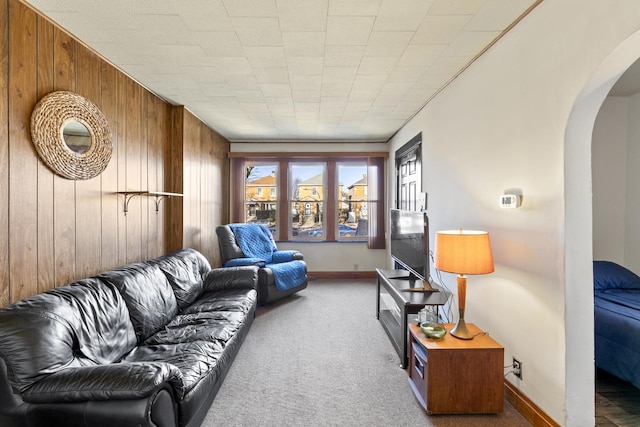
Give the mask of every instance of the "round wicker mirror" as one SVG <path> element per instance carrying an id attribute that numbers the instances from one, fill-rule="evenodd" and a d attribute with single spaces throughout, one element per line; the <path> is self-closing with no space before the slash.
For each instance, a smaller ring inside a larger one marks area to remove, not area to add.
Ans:
<path id="1" fill-rule="evenodd" d="M 111 130 L 105 117 L 98 107 L 82 96 L 66 91 L 59 91 L 48 94 L 39 101 L 32 112 L 31 121 L 31 130 L 32 140 L 40 157 L 55 173 L 68 179 L 90 179 L 102 173 L 109 163 L 113 149 L 112 144 Z"/>

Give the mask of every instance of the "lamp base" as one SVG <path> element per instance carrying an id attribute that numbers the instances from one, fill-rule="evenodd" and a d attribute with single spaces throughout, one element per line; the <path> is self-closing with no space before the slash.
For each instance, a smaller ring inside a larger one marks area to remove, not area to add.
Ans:
<path id="1" fill-rule="evenodd" d="M 473 339 L 473 334 L 469 331 L 465 322 L 464 318 L 460 318 L 454 328 L 450 332 L 451 335 L 459 339 L 469 340 Z"/>

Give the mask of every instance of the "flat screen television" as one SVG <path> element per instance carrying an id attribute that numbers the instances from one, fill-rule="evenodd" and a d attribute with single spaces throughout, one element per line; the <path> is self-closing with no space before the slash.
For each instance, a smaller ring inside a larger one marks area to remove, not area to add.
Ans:
<path id="1" fill-rule="evenodd" d="M 391 254 L 392 258 L 403 270 L 407 270 L 409 275 L 396 277 L 396 279 L 405 278 L 409 283 L 409 288 L 404 290 L 427 291 L 439 291 L 432 287 L 432 280 L 430 274 L 429 245 L 429 228 L 428 217 L 425 212 L 419 212 L 394 209 L 390 209 L 390 234 Z"/>

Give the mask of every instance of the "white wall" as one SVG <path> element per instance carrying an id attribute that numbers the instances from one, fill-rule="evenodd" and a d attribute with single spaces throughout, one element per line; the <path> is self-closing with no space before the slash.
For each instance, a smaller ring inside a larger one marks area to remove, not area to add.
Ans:
<path id="1" fill-rule="evenodd" d="M 339 243 L 333 243 L 315 242 L 311 243 L 299 242 L 282 242 L 277 244 L 280 250 L 295 249 L 301 251 L 305 256 L 307 267 L 309 272 L 342 271 L 375 271 L 375 268 L 386 266 L 388 253 L 384 250 L 369 250 L 366 243 L 345 242 Z M 315 152 L 319 153 L 326 152 L 344 152 L 348 153 L 365 152 L 387 152 L 389 146 L 385 143 L 326 143 L 322 144 L 314 143 L 232 143 L 230 151 L 235 152 Z"/>
<path id="2" fill-rule="evenodd" d="M 591 231 L 590 142 L 596 113 L 608 89 L 603 94 L 599 87 L 613 82 L 593 80 L 594 74 L 621 43 L 640 29 L 640 2 L 632 0 L 606 1 L 565 0 L 544 2 L 431 102 L 392 139 L 391 153 L 420 131 L 423 136 L 423 185 L 429 196 L 429 214 L 432 231 L 458 227 L 484 229 L 491 233 L 496 270 L 493 274 L 469 277 L 466 320 L 479 325 L 505 346 L 506 365 L 514 354 L 523 362 L 523 380 L 509 379 L 549 415 L 562 425 L 577 426 L 592 425 L 594 420 L 592 283 L 591 278 Z M 524 200 L 521 209 L 503 210 L 498 207 L 498 196 L 511 187 L 522 188 Z M 451 289 L 455 281 L 454 276 L 445 274 L 444 279 Z M 611 76 L 612 70 L 600 70 L 605 78 Z"/>
<path id="3" fill-rule="evenodd" d="M 624 265 L 638 274 L 640 274 L 640 93 L 629 98 L 628 125 L 626 183 L 626 194 L 625 249 Z"/>
<path id="4" fill-rule="evenodd" d="M 593 132 L 592 154 L 593 204 L 593 257 L 597 260 L 609 260 L 624 265 L 625 251 L 625 239 L 627 194 L 627 167 L 628 97 L 609 97 L 602 106 L 598 114 Z"/>

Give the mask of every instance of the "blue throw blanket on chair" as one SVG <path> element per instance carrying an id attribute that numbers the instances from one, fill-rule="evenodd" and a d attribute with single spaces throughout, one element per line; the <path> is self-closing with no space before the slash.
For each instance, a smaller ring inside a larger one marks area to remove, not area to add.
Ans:
<path id="1" fill-rule="evenodd" d="M 280 290 L 286 290 L 299 285 L 304 281 L 306 274 L 305 269 L 305 265 L 302 261 L 292 260 L 292 254 L 296 251 L 278 251 L 275 242 L 271 233 L 265 225 L 250 223 L 246 224 L 242 223 L 237 224 L 229 224 L 239 246 L 247 258 L 244 261 L 250 259 L 252 264 L 256 264 L 262 267 L 260 261 L 273 271 L 276 287 Z M 235 260 L 229 260 L 224 266 L 239 265 L 243 263 L 243 258 Z"/>

